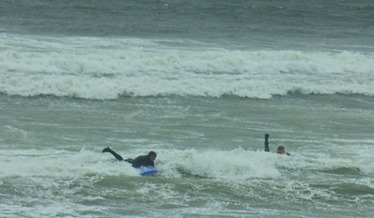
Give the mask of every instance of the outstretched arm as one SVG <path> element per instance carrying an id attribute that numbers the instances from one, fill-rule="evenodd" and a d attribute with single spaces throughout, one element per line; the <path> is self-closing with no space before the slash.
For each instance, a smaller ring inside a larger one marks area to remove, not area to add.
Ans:
<path id="1" fill-rule="evenodd" d="M 264 146 L 265 147 L 264 151 L 266 152 L 270 152 L 269 143 L 268 139 L 270 135 L 266 133 L 265 135 L 265 139 Z"/>

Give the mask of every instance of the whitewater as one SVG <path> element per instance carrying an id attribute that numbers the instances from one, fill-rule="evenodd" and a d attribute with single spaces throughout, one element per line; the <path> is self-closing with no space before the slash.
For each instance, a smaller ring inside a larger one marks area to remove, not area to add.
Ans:
<path id="1" fill-rule="evenodd" d="M 168 41 L 158 40 L 123 39 L 107 39 L 88 37 L 65 38 L 18 36 L 2 34 L 0 39 L 2 46 L 0 57 L 1 70 L 0 91 L 5 94 L 25 96 L 52 95 L 61 97 L 66 96 L 97 100 L 116 99 L 120 96 L 166 96 L 170 95 L 187 96 L 204 96 L 217 97 L 228 95 L 253 98 L 268 99 L 276 95 L 284 95 L 295 92 L 306 94 L 360 94 L 374 96 L 374 77 L 372 71 L 374 67 L 374 54 L 345 51 L 310 51 L 288 50 L 235 50 L 216 48 L 202 45 L 195 41 L 178 42 L 184 46 L 167 46 Z"/>
<path id="2" fill-rule="evenodd" d="M 373 0 L 288 1 L 166 0 L 157 1 L 139 0 L 73 1 L 47 0 L 1 0 L 0 8 L 0 217 L 8 218 L 23 217 L 202 217 L 329 217 L 372 217 L 374 198 L 374 124 L 374 83 Z M 144 177 L 128 164 L 116 160 L 101 150 L 109 146 L 127 159 L 153 151 L 157 152 L 156 166 L 160 172 L 156 175 Z M 264 133 L 270 134 L 270 152 L 264 152 Z M 278 155 L 277 146 L 284 146 L 290 156 Z"/>

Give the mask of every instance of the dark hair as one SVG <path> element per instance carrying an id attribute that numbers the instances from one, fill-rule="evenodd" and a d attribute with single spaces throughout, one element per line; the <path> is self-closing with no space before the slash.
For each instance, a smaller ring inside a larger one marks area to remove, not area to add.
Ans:
<path id="1" fill-rule="evenodd" d="M 151 156 L 157 157 L 157 155 L 154 151 L 150 151 L 148 154 L 149 158 Z"/>

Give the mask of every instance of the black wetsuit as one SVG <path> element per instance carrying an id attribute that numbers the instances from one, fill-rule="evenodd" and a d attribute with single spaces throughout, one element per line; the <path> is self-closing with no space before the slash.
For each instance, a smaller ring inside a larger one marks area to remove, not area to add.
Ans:
<path id="1" fill-rule="evenodd" d="M 112 154 L 116 159 L 120 161 L 124 161 L 130 163 L 135 168 L 139 168 L 142 166 L 155 166 L 153 161 L 150 159 L 149 155 L 145 155 L 139 156 L 134 159 L 128 159 L 124 160 L 123 157 L 108 147 L 104 149 L 103 152 L 108 152 Z"/>
<path id="2" fill-rule="evenodd" d="M 270 152 L 269 141 L 268 142 L 269 134 L 265 134 L 264 150 L 266 152 Z M 290 156 L 290 153 L 286 152 L 285 154 L 288 156 Z"/>
<path id="3" fill-rule="evenodd" d="M 153 166 L 154 168 L 154 161 L 150 160 L 150 157 L 147 155 L 141 155 L 143 156 L 139 156 L 134 159 L 129 159 L 123 160 L 129 163 L 131 163 L 134 168 L 138 168 L 142 166 Z"/>
<path id="4" fill-rule="evenodd" d="M 264 145 L 265 147 L 264 151 L 266 152 L 270 152 L 269 144 L 268 137 L 269 139 L 269 134 L 265 134 L 265 140 Z"/>

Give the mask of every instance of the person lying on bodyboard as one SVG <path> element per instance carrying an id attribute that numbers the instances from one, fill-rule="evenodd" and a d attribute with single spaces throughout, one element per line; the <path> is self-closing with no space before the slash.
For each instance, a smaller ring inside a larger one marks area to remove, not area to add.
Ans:
<path id="1" fill-rule="evenodd" d="M 145 167 L 150 166 L 155 167 L 155 166 L 154 162 L 157 156 L 157 155 L 154 151 L 150 151 L 147 155 L 143 155 L 139 156 L 134 159 L 131 158 L 127 159 L 123 159 L 123 157 L 108 147 L 107 147 L 102 150 L 103 153 L 107 152 L 112 154 L 118 161 L 124 161 L 129 163 L 135 168 L 139 168 L 143 166 Z"/>

